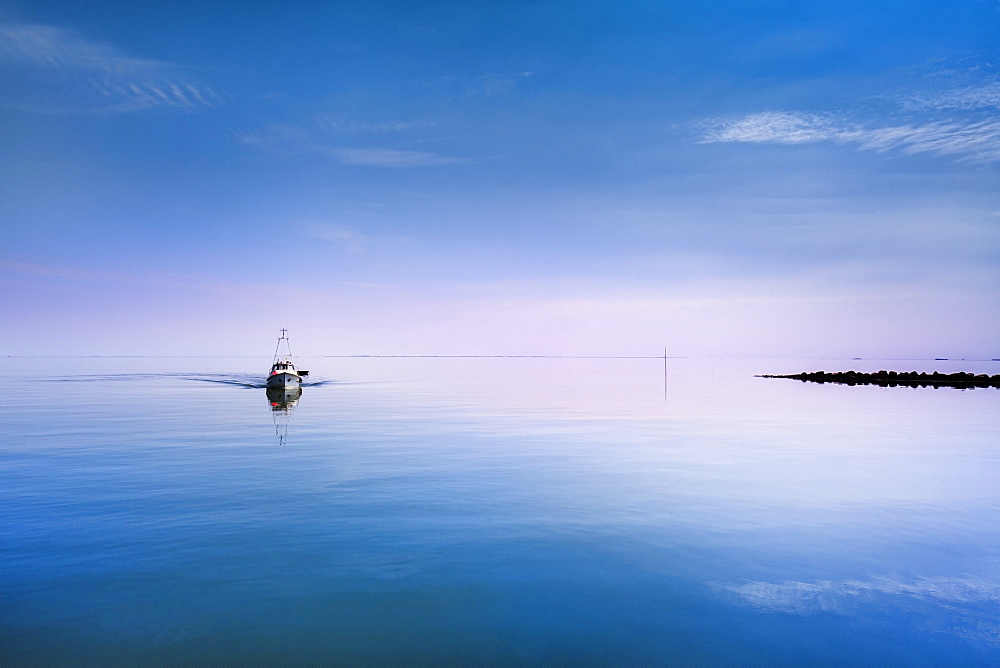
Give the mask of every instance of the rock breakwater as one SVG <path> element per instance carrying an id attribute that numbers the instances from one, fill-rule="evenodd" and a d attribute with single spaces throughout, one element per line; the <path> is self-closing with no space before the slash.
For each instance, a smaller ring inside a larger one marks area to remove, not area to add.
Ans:
<path id="1" fill-rule="evenodd" d="M 836 383 L 852 385 L 871 384 L 887 387 L 903 386 L 972 388 L 977 387 L 989 387 L 1000 388 L 1000 374 L 993 375 L 958 372 L 946 374 L 938 372 L 902 372 L 881 370 L 873 373 L 858 372 L 857 371 L 833 372 L 820 371 L 781 375 L 763 374 L 757 377 L 795 379 L 805 382 Z"/>

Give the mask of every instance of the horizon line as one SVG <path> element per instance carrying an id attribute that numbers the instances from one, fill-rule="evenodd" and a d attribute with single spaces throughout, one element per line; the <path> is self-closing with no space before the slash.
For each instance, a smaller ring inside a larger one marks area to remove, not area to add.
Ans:
<path id="1" fill-rule="evenodd" d="M 915 357 L 894 358 L 890 357 L 881 357 L 799 356 L 788 357 L 771 355 L 756 356 L 698 355 L 694 356 L 668 355 L 566 355 L 544 354 L 349 354 L 320 354 L 316 355 L 295 355 L 302 358 L 355 359 L 379 358 L 422 359 L 447 358 L 460 359 L 650 359 L 658 360 L 669 359 L 749 359 L 760 360 L 764 359 L 858 361 L 955 361 L 1000 362 L 1000 358 L 956 357 L 945 358 Z M 0 358 L 15 359 L 75 359 L 92 358 L 123 359 L 261 359 L 263 355 L 162 355 L 156 354 L 116 355 L 92 354 L 67 355 L 49 354 L 25 355 L 0 354 Z"/>

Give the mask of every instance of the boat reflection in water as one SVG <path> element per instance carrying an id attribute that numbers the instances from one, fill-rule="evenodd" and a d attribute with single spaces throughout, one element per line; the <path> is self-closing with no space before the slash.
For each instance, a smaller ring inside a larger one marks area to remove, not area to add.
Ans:
<path id="1" fill-rule="evenodd" d="M 301 396 L 302 390 L 300 387 L 268 387 L 265 392 L 271 408 L 277 441 L 279 446 L 285 445 L 287 441 L 288 427 L 292 410 Z"/>
<path id="2" fill-rule="evenodd" d="M 266 389 L 266 394 L 271 407 L 272 411 L 278 411 L 287 412 L 296 405 L 302 393 L 302 389 L 297 386 L 293 387 L 270 387 Z"/>

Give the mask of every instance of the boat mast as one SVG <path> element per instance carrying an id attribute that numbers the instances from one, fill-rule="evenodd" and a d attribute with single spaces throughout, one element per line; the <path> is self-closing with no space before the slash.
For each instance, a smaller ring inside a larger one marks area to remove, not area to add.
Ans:
<path id="1" fill-rule="evenodd" d="M 276 347 L 275 356 L 276 362 L 279 358 L 280 346 L 282 341 L 285 341 L 287 354 L 286 357 L 291 358 L 290 342 L 287 336 L 287 328 L 281 328 L 281 335 L 278 340 Z"/>

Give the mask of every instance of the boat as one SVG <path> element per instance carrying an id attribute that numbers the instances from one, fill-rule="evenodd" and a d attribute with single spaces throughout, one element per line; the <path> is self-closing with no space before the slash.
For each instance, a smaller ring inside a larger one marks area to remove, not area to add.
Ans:
<path id="1" fill-rule="evenodd" d="M 266 388 L 280 388 L 284 389 L 299 388 L 303 377 L 310 373 L 305 370 L 297 369 L 292 360 L 289 341 L 287 334 L 287 329 L 282 329 L 276 347 L 274 359 L 266 380 Z M 282 350 L 282 342 L 284 342 L 284 350 Z"/>

